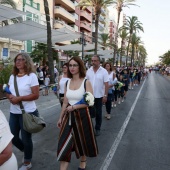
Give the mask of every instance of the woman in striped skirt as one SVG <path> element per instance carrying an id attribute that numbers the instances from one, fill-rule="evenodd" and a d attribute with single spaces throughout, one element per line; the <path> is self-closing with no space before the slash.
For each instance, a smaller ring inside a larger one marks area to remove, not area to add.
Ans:
<path id="1" fill-rule="evenodd" d="M 98 153 L 98 149 L 94 133 L 94 129 L 87 105 L 83 104 L 77 104 L 83 97 L 85 90 L 84 86 L 85 80 L 85 69 L 84 65 L 82 61 L 79 57 L 72 57 L 68 63 L 69 68 L 68 71 L 68 78 L 70 78 L 65 86 L 65 92 L 63 105 L 57 125 L 60 129 L 59 139 L 58 146 L 57 155 L 60 162 L 60 170 L 67 170 L 69 163 L 71 159 L 71 152 L 75 150 L 76 156 L 79 160 L 80 157 L 80 164 L 77 170 L 85 170 L 86 164 L 86 157 L 96 157 Z M 87 79 L 86 84 L 86 91 L 92 93 L 92 87 L 89 81 Z"/>

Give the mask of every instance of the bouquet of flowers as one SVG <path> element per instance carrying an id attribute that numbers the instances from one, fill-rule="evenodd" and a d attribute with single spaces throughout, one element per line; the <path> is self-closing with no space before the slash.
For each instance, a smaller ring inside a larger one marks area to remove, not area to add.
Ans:
<path id="1" fill-rule="evenodd" d="M 7 84 L 4 84 L 3 87 L 3 92 L 5 92 L 9 94 L 11 94 L 11 93 Z"/>
<path id="2" fill-rule="evenodd" d="M 74 105 L 81 104 L 85 104 L 89 106 L 93 106 L 94 104 L 94 96 L 89 92 L 85 92 L 85 94 L 84 94 L 82 99 Z"/>
<path id="3" fill-rule="evenodd" d="M 132 78 L 134 78 L 136 74 L 136 70 L 134 70 L 134 72 L 132 76 Z"/>
<path id="4" fill-rule="evenodd" d="M 117 90 L 120 90 L 122 86 L 123 88 L 124 84 L 119 81 L 117 81 L 117 84 L 115 86 Z"/>

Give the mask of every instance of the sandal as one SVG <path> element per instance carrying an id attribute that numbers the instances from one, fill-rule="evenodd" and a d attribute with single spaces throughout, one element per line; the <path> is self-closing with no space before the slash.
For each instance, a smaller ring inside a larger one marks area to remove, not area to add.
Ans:
<path id="1" fill-rule="evenodd" d="M 78 170 L 85 170 L 85 168 L 82 168 L 78 167 Z M 82 160 L 81 162 L 85 162 L 86 164 L 86 160 Z"/>

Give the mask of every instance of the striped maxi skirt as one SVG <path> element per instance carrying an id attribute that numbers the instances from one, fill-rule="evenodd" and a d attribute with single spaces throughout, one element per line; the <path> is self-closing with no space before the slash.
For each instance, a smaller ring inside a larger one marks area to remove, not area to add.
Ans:
<path id="1" fill-rule="evenodd" d="M 75 151 L 77 159 L 78 159 L 82 156 L 92 157 L 96 157 L 98 153 L 98 148 L 94 132 L 93 124 L 90 116 L 88 108 L 82 108 L 84 109 L 79 109 L 64 115 L 62 125 L 59 136 L 58 147 L 57 153 L 58 161 L 63 161 L 70 162 L 71 158 L 71 154 L 74 150 Z"/>

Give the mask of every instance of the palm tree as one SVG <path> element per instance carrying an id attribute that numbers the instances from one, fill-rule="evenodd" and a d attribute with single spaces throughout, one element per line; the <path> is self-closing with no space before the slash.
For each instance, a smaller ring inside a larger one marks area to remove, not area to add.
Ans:
<path id="1" fill-rule="evenodd" d="M 52 83 L 56 82 L 54 80 L 54 69 L 53 58 L 52 45 L 51 34 L 51 30 L 50 17 L 49 8 L 48 1 L 46 0 L 44 0 L 44 9 L 46 17 L 47 27 L 47 52 L 48 56 L 49 68 L 50 78 L 50 82 Z"/>
<path id="2" fill-rule="evenodd" d="M 127 30 L 129 34 L 129 38 L 128 43 L 126 57 L 126 66 L 127 64 L 127 57 L 129 53 L 129 47 L 131 42 L 132 36 L 132 34 L 140 31 L 144 32 L 142 25 L 142 23 L 137 20 L 139 19 L 135 16 L 131 16 L 133 17 L 127 17 L 126 22 L 123 27 L 123 29 Z"/>
<path id="3" fill-rule="evenodd" d="M 134 0 L 113 0 L 113 5 L 114 3 L 117 10 L 117 23 L 115 37 L 115 44 L 116 42 L 114 50 L 113 62 L 113 66 L 114 65 L 116 57 L 117 50 L 117 46 L 118 32 L 120 17 L 120 15 L 124 7 L 129 7 L 131 5 L 137 5 L 132 3 L 136 1 Z"/>
<path id="4" fill-rule="evenodd" d="M 100 34 L 99 37 L 100 40 L 99 43 L 101 45 L 104 51 L 109 45 L 110 45 L 108 41 L 109 41 L 109 34 L 103 33 L 104 34 Z"/>
<path id="5" fill-rule="evenodd" d="M 120 57 L 120 67 L 122 64 L 122 58 L 124 50 L 125 50 L 124 47 L 125 40 L 127 39 L 128 34 L 125 29 L 120 29 L 119 32 L 119 36 L 121 39 L 121 44 Z"/>
<path id="6" fill-rule="evenodd" d="M 169 65 L 170 63 L 170 53 L 169 49 L 166 53 L 159 57 L 161 62 L 166 65 Z"/>
<path id="7" fill-rule="evenodd" d="M 140 42 L 141 44 L 141 40 L 140 37 L 138 37 L 134 32 L 132 35 L 132 39 L 131 43 L 132 47 L 131 60 L 131 65 L 135 64 L 134 63 L 135 57 L 135 52 L 137 54 L 137 49 L 139 45 Z M 136 57 L 137 60 L 137 55 Z"/>
<path id="8" fill-rule="evenodd" d="M 80 2 L 78 4 L 79 7 L 83 7 L 81 8 L 84 9 L 87 7 L 92 7 L 94 11 L 95 25 L 95 49 L 94 53 L 97 54 L 98 40 L 98 31 L 99 19 L 101 12 L 102 8 L 105 8 L 110 5 L 113 4 L 113 0 L 80 0 Z"/>
<path id="9" fill-rule="evenodd" d="M 138 55 L 139 60 L 139 64 L 144 66 L 145 64 L 146 59 L 147 55 L 147 52 L 144 46 L 143 45 L 139 45 L 138 49 L 139 57 Z"/>

